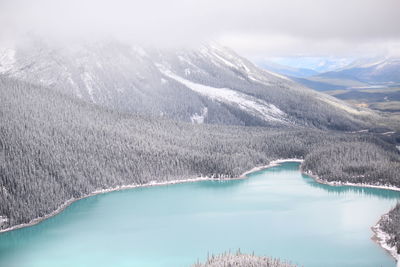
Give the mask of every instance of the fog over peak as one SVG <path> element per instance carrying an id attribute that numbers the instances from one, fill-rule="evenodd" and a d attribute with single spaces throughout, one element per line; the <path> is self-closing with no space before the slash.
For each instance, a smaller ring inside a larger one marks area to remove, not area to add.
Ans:
<path id="1" fill-rule="evenodd" d="M 110 36 L 136 43 L 148 44 L 161 47 L 174 46 L 185 46 L 215 40 L 236 50 L 254 59 L 272 56 L 371 56 L 379 54 L 400 55 L 400 17 L 397 12 L 400 8 L 400 0 L 322 0 L 318 1 L 306 0 L 229 0 L 212 1 L 178 0 L 163 1 L 159 0 L 138 1 L 118 0 L 88 0 L 84 1 L 72 0 L 38 0 L 34 1 L 22 0 L 2 0 L 0 4 L 0 41 L 4 44 L 17 39 L 29 32 L 62 42 L 74 40 L 92 40 Z"/>

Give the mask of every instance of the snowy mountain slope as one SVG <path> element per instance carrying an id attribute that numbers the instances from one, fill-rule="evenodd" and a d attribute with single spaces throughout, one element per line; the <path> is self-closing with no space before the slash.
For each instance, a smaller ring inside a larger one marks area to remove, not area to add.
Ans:
<path id="1" fill-rule="evenodd" d="M 233 90 L 228 88 L 217 88 L 196 83 L 190 81 L 179 76 L 178 76 L 161 65 L 159 65 L 161 72 L 165 75 L 171 78 L 184 85 L 188 88 L 202 95 L 209 97 L 210 99 L 236 106 L 245 111 L 264 120 L 269 121 L 274 121 L 285 122 L 286 114 L 275 106 L 264 101 L 242 93 Z"/>
<path id="2" fill-rule="evenodd" d="M 38 38 L 29 41 L 3 51 L 0 57 L 0 74 L 35 84 L 39 84 L 105 107 L 125 112 L 135 112 L 165 116 L 176 119 L 196 123 L 269 126 L 305 125 L 321 128 L 347 129 L 360 127 L 365 123 L 347 111 L 350 107 L 337 100 L 321 101 L 321 98 L 329 98 L 306 88 L 284 76 L 261 69 L 227 48 L 215 44 L 201 45 L 197 48 L 161 50 L 154 48 L 134 46 L 116 41 L 104 41 L 96 43 L 64 46 L 47 43 Z"/>

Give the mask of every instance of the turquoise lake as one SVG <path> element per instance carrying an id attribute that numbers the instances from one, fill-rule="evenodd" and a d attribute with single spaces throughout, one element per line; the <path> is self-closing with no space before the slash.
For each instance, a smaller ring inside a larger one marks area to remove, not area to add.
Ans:
<path id="1" fill-rule="evenodd" d="M 311 178 L 300 173 L 298 163 L 285 163 L 276 167 L 250 174 L 249 179 L 226 181 L 208 181 L 153 187 L 138 188 L 98 195 L 75 202 L 61 213 L 34 226 L 0 234 L 0 267 L 127 267 L 166 266 L 170 267 L 189 266 L 198 260 L 203 261 L 208 254 L 240 249 L 245 252 L 282 258 L 303 266 L 360 266 L 364 267 L 395 266 L 395 261 L 389 254 L 371 240 L 373 233 L 371 229 L 383 214 L 390 210 L 400 198 L 400 192 L 385 190 L 344 186 L 334 187 L 318 184 Z"/>

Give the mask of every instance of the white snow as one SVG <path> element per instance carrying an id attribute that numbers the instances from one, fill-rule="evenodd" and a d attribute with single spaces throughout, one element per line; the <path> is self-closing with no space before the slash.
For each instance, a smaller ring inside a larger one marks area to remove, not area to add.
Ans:
<path id="1" fill-rule="evenodd" d="M 92 77 L 89 72 L 85 72 L 82 74 L 82 78 L 84 82 L 85 86 L 92 101 L 95 102 L 93 94 L 94 88 L 93 90 L 94 81 Z"/>
<path id="2" fill-rule="evenodd" d="M 265 80 L 265 77 L 260 77 L 260 75 L 251 70 L 241 58 L 232 56 L 229 52 L 225 49 L 214 44 L 211 44 L 210 46 L 212 50 L 210 54 L 215 57 L 226 65 L 232 68 L 234 68 L 240 70 L 244 70 L 247 74 L 248 78 L 254 81 L 264 83 L 269 82 Z M 272 72 L 265 70 L 262 71 L 271 75 L 277 77 L 281 79 L 287 80 L 291 80 L 285 76 Z"/>
<path id="3" fill-rule="evenodd" d="M 286 114 L 274 105 L 253 97 L 233 90 L 228 88 L 217 88 L 193 82 L 183 78 L 166 69 L 163 65 L 157 64 L 161 72 L 168 77 L 173 79 L 189 88 L 190 89 L 200 94 L 208 97 L 216 101 L 217 101 L 237 106 L 241 109 L 246 111 L 267 121 L 272 121 L 287 122 L 285 118 Z"/>
<path id="4" fill-rule="evenodd" d="M 237 69 L 237 66 L 227 60 L 220 56 L 216 53 L 214 51 L 213 55 L 216 57 L 226 65 L 227 65 L 233 68 Z"/>
<path id="5" fill-rule="evenodd" d="M 72 85 L 75 90 L 75 94 L 76 94 L 78 98 L 82 98 L 82 95 L 80 91 L 78 86 L 76 84 L 71 77 L 71 75 L 69 74 L 67 79 L 70 84 Z"/>
<path id="6" fill-rule="evenodd" d="M 383 135 L 390 135 L 396 133 L 395 131 L 387 131 L 389 132 L 380 133 Z"/>
<path id="7" fill-rule="evenodd" d="M 297 158 L 296 158 L 290 158 L 286 159 L 279 159 L 271 161 L 268 165 L 258 166 L 253 168 L 248 171 L 244 172 L 239 178 L 243 178 L 247 176 L 248 174 L 262 170 L 273 167 L 278 166 L 282 163 L 289 162 L 296 162 L 301 163 L 305 160 Z"/>
<path id="8" fill-rule="evenodd" d="M 3 195 L 7 196 L 9 194 L 7 189 L 3 186 L 1 187 L 0 188 L 1 190 L 0 191 L 1 191 Z"/>
<path id="9" fill-rule="evenodd" d="M 0 48 L 0 73 L 4 73 L 12 69 L 15 63 L 15 56 L 16 52 L 14 49 L 8 48 Z"/>
<path id="10" fill-rule="evenodd" d="M 0 216 L 0 226 L 9 220 L 8 219 L 8 218 L 4 216 Z"/>
<path id="11" fill-rule="evenodd" d="M 380 226 L 380 223 L 378 223 L 378 224 L 372 227 L 372 228 L 375 233 L 377 239 L 377 243 L 379 243 L 379 245 L 387 251 L 397 260 L 399 260 L 399 255 L 397 254 L 397 250 L 395 246 L 391 246 L 388 244 L 388 240 L 392 237 L 390 235 L 382 230 Z M 387 219 L 388 214 L 386 214 L 382 216 L 381 220 L 383 219 Z"/>
<path id="12" fill-rule="evenodd" d="M 196 113 L 191 116 L 191 118 L 190 118 L 192 123 L 196 124 L 200 124 L 204 123 L 204 120 L 207 115 L 208 111 L 207 107 L 204 107 L 201 112 L 200 114 Z"/>

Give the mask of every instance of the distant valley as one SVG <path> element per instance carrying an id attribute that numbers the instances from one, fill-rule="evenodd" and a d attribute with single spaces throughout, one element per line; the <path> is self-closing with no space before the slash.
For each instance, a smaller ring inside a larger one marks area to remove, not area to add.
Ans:
<path id="1" fill-rule="evenodd" d="M 380 58 L 349 60 L 350 63 L 344 66 L 331 66 L 334 70 L 319 72 L 313 69 L 297 68 L 269 63 L 260 64 L 262 67 L 286 75 L 297 82 L 315 90 L 320 91 L 359 107 L 368 107 L 375 110 L 385 112 L 390 112 L 392 116 L 397 117 L 400 107 L 400 59 L 387 57 L 385 58 Z"/>

